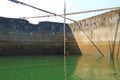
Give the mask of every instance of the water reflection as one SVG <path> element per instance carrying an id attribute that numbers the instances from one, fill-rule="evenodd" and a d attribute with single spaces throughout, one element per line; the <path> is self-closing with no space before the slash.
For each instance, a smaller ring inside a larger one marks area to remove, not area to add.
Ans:
<path id="1" fill-rule="evenodd" d="M 70 56 L 64 56 L 64 80 L 72 80 L 72 76 L 77 64 L 76 63 L 78 60 L 79 56 L 77 55 L 74 55 Z M 74 80 L 74 79 L 73 78 L 73 80 Z"/>
<path id="2" fill-rule="evenodd" d="M 82 56 L 80 57 L 79 57 L 77 61 L 75 62 L 77 62 L 76 67 L 74 65 L 73 69 L 74 68 L 73 74 L 70 76 L 68 77 L 71 78 L 67 80 L 120 80 L 120 63 L 118 58 L 110 59 L 109 57 L 105 57 L 89 56 Z M 68 72 L 68 69 L 67 70 Z"/>
<path id="3" fill-rule="evenodd" d="M 63 69 L 63 56 L 15 56 L 11 57 L 10 56 L 6 57 L 0 57 L 0 80 L 64 80 L 63 75 L 64 74 Z"/>
<path id="4" fill-rule="evenodd" d="M 64 56 L 64 58 L 63 57 L 63 56 L 31 56 L 11 57 L 0 57 L 0 79 L 3 80 L 120 80 L 120 62 L 118 58 L 111 59 L 108 57 L 89 56 L 84 55 L 82 56 L 75 55 L 72 55 L 70 56 Z M 64 59 L 64 61 L 62 60 Z M 64 64 L 64 68 L 63 66 Z"/>
<path id="5" fill-rule="evenodd" d="M 110 60 L 110 64 L 112 73 L 115 78 L 115 80 L 120 80 L 119 76 L 120 78 L 120 75 L 117 74 L 120 73 L 119 58 L 114 59 L 116 58 L 111 58 Z"/>
<path id="6" fill-rule="evenodd" d="M 66 56 L 64 56 L 64 80 L 67 80 L 67 76 L 66 65 Z"/>

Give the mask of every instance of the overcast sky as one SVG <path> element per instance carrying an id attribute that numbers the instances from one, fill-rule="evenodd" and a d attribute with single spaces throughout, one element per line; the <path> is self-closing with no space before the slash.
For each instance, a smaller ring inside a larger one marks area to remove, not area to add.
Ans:
<path id="1" fill-rule="evenodd" d="M 89 10 L 105 8 L 118 7 L 120 7 L 120 0 L 65 0 L 66 2 L 66 11 L 67 13 L 72 12 L 84 11 Z M 38 10 L 36 10 L 32 8 L 19 4 L 16 4 L 11 2 L 7 0 L 0 0 L 0 16 L 3 17 L 17 18 L 22 17 L 27 17 L 38 16 L 47 15 L 47 13 L 42 12 Z M 63 13 L 64 7 L 64 0 L 17 0 L 23 2 L 24 2 L 28 4 L 32 5 L 39 8 L 47 10 L 51 12 L 59 14 Z M 48 17 L 44 18 L 37 18 L 29 19 L 28 18 L 29 22 L 34 23 L 38 23 L 40 21 L 52 21 L 63 22 L 63 19 L 58 17 Z M 75 20 L 78 20 L 86 18 L 92 16 L 102 13 L 103 12 L 94 12 L 96 13 L 82 14 L 70 16 L 66 16 L 70 18 L 71 18 Z M 69 22 L 68 20 L 67 22 Z"/>

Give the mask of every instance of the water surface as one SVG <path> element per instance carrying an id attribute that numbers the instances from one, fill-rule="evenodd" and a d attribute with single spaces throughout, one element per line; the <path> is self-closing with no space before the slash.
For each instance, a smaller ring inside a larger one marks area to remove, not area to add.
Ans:
<path id="1" fill-rule="evenodd" d="M 0 79 L 3 80 L 120 80 L 120 63 L 119 59 L 115 58 L 114 60 L 110 60 L 110 58 L 108 57 L 104 57 L 85 55 L 81 56 L 77 55 L 73 55 L 69 56 L 65 56 L 67 57 L 61 56 L 14 56 L 0 57 Z"/>

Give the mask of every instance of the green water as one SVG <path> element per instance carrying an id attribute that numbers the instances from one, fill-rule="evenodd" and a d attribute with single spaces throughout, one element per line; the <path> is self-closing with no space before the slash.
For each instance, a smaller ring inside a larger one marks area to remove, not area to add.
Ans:
<path id="1" fill-rule="evenodd" d="M 70 56 L 65 57 L 63 56 L 20 56 L 0 57 L 0 80 L 120 80 L 120 63 L 119 59 L 115 59 L 111 61 L 109 58 L 109 57 L 89 56 L 86 55 L 82 56 L 76 55 L 72 55 Z"/>

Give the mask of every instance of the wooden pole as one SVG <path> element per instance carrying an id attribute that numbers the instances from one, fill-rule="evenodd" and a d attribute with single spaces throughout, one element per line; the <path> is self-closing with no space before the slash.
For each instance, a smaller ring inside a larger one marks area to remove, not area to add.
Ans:
<path id="1" fill-rule="evenodd" d="M 67 80 L 67 76 L 66 65 L 66 55 L 65 57 L 66 53 L 66 26 L 65 28 L 66 22 L 66 5 L 65 0 L 64 1 L 64 80 Z"/>
<path id="2" fill-rule="evenodd" d="M 99 52 L 101 55 L 102 56 L 104 56 L 100 49 L 96 46 L 98 45 L 95 45 L 95 44 L 85 32 L 78 24 L 79 23 L 75 22 L 77 26 L 79 26 L 80 29 L 84 34 L 90 41 Z"/>
<path id="3" fill-rule="evenodd" d="M 111 45 L 110 41 L 108 41 L 110 53 L 111 53 Z"/>
<path id="4" fill-rule="evenodd" d="M 64 80 L 67 80 L 67 74 L 66 63 L 66 56 L 64 56 Z"/>
<path id="5" fill-rule="evenodd" d="M 65 19 L 66 15 L 66 5 L 65 0 L 64 1 L 64 57 L 66 54 L 66 26 L 65 28 L 66 22 L 66 17 Z"/>
<path id="6" fill-rule="evenodd" d="M 120 40 L 119 38 L 118 48 L 116 57 L 118 57 L 119 53 L 120 44 Z"/>
<path id="7" fill-rule="evenodd" d="M 117 35 L 118 31 L 118 29 L 120 18 L 120 10 L 118 16 L 117 24 L 115 32 L 115 35 L 113 44 L 112 49 L 110 55 L 112 57 L 114 57 L 114 53 L 116 42 Z"/>

